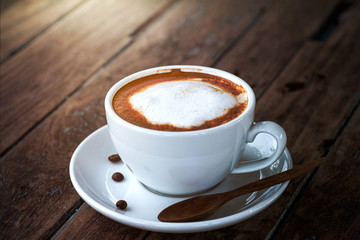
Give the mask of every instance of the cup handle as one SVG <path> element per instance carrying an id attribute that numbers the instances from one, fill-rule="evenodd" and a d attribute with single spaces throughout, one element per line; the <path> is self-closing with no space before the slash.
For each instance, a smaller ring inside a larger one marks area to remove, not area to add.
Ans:
<path id="1" fill-rule="evenodd" d="M 283 128 L 279 125 L 273 122 L 269 121 L 263 121 L 261 122 L 253 123 L 248 132 L 247 138 L 246 139 L 246 143 L 253 142 L 256 136 L 260 133 L 266 133 L 271 135 L 275 139 L 277 143 L 277 147 L 273 154 L 270 156 L 260 160 L 247 163 L 242 163 L 237 167 L 233 169 L 232 173 L 243 173 L 255 171 L 262 169 L 269 166 L 282 156 L 286 146 L 287 139 L 286 134 Z"/>

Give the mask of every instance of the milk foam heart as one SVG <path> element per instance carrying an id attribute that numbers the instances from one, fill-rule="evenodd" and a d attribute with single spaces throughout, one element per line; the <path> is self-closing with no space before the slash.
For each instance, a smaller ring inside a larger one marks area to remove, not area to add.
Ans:
<path id="1" fill-rule="evenodd" d="M 190 80 L 183 80 L 165 82 L 161 82 L 148 87 L 144 90 L 137 92 L 130 97 L 130 101 L 132 108 L 142 114 L 147 120 L 153 124 L 169 124 L 176 127 L 185 128 L 202 125 L 207 121 L 217 118 L 226 114 L 228 110 L 247 100 L 245 93 L 236 96 L 229 93 L 214 85 L 201 81 L 201 79 L 192 79 Z"/>

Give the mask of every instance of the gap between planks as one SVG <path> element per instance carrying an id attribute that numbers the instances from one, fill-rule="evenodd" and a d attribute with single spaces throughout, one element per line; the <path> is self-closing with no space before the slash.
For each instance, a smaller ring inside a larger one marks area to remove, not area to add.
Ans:
<path id="1" fill-rule="evenodd" d="M 163 14 L 178 1 L 174 0 L 150 18 L 131 33 L 132 40 L 123 48 L 116 53 L 107 61 L 101 66 L 86 80 L 67 97 L 70 97 L 78 91 L 102 68 L 109 64 L 115 59 L 124 51 L 135 42 L 135 39 L 153 23 L 158 20 L 161 16 Z M 291 210 L 294 206 L 299 198 L 309 185 L 316 174 L 316 170 L 308 174 L 300 184 L 290 200 L 288 205 L 273 228 L 269 233 L 266 239 L 272 239 L 274 236 L 280 229 L 284 222 L 291 212 Z M 334 28 L 334 24 L 336 24 L 339 16 L 351 6 L 347 3 L 340 2 L 335 9 L 319 28 L 315 32 L 311 38 L 316 41 L 324 41 L 331 33 Z M 213 67 L 225 57 L 237 43 L 239 41 L 246 35 L 259 20 L 265 11 L 266 10 L 262 9 L 258 14 L 240 34 L 234 38 L 219 56 L 211 65 Z M 348 112 L 343 121 L 339 125 L 334 134 L 334 143 L 345 127 L 350 120 L 359 105 L 359 98 Z M 53 239 L 61 232 L 77 213 L 81 210 L 85 203 L 83 203 L 80 208 L 76 210 L 69 218 L 56 232 L 52 237 Z M 291 59 L 275 76 L 268 84 L 266 88 L 261 92 L 258 95 L 257 99 L 260 99 L 277 77 L 286 67 L 291 61 Z M 326 153 L 320 152 L 317 158 L 327 155 L 333 144 L 332 144 L 326 148 Z M 66 98 L 62 103 L 41 120 L 40 122 L 45 119 L 61 105 L 65 103 Z M 303 42 L 294 53 L 290 59 L 297 55 L 298 51 L 303 47 Z M 142 239 L 145 239 L 149 236 L 150 232 L 147 232 Z M 72 207 L 69 211 L 75 211 Z M 38 122 L 35 126 L 39 124 Z"/>
<path id="2" fill-rule="evenodd" d="M 284 210 L 281 214 L 279 218 L 273 227 L 269 232 L 265 239 L 268 240 L 274 239 L 279 231 L 283 228 L 287 220 L 290 216 L 298 203 L 301 197 L 306 191 L 310 187 L 311 183 L 315 177 L 317 172 L 318 168 L 313 171 L 314 172 L 309 172 L 304 178 L 294 192 Z M 346 12 L 353 4 L 348 2 L 340 1 L 329 16 L 323 23 L 315 32 L 310 40 L 324 42 L 331 34 L 335 30 L 338 20 L 342 13 Z M 354 115 L 360 104 L 360 93 L 356 99 L 350 107 L 334 131 L 330 139 L 328 139 L 326 143 L 323 143 L 322 148 L 318 155 L 316 159 L 323 157 L 327 157 L 334 144 L 335 144 L 339 137 Z"/>
<path id="3" fill-rule="evenodd" d="M 70 216 L 64 224 L 58 229 L 57 230 L 52 236 L 51 239 L 55 239 L 57 236 L 67 225 L 75 216 L 85 205 L 86 204 L 84 200 L 80 198 L 79 201 L 76 202 L 71 209 L 68 210 L 66 214 L 62 215 L 64 216 L 68 213 L 71 214 Z"/>
<path id="4" fill-rule="evenodd" d="M 73 95 L 82 88 L 85 84 L 87 82 L 101 69 L 109 64 L 115 59 L 124 51 L 136 41 L 134 40 L 154 22 L 160 18 L 169 8 L 173 6 L 179 1 L 175 0 L 171 2 L 157 13 L 150 17 L 148 21 L 145 22 L 136 29 L 129 35 L 132 39 L 127 45 L 111 57 L 100 67 L 85 81 L 67 97 L 71 97 Z M 249 23 L 247 27 L 236 36 L 233 41 L 232 40 L 219 56 L 210 66 L 215 67 L 231 50 L 256 24 L 266 10 L 265 9 L 261 9 L 254 19 Z M 295 199 L 291 198 L 289 206 L 294 206 L 292 204 L 301 193 L 305 190 L 307 184 L 308 186 L 315 174 L 315 170 L 312 174 L 309 173 L 304 179 L 297 189 L 293 196 L 295 195 Z M 282 67 L 274 77 L 268 84 L 266 88 L 258 94 L 257 99 L 258 100 L 264 95 L 267 90 L 275 80 L 288 65 L 293 57 L 297 55 L 299 51 L 303 46 L 304 42 L 294 51 L 294 55 L 290 57 L 290 61 Z M 340 14 L 348 8 L 347 4 L 347 8 L 340 11 L 334 11 L 331 15 L 315 32 L 312 38 L 318 33 L 322 33 L 322 29 L 327 29 L 327 22 L 333 24 L 334 18 L 338 18 Z M 82 206 L 72 214 L 69 218 L 56 232 L 51 239 L 54 239 L 66 226 L 73 218 L 82 208 L 86 203 L 84 202 Z M 278 221 L 270 232 L 267 238 L 273 236 L 272 232 L 273 233 L 277 233 L 273 230 L 277 229 L 281 219 L 288 208 L 287 207 L 280 217 Z M 152 233 L 148 231 L 144 236 L 143 239 L 145 239 Z M 51 112 L 51 113 L 55 111 L 59 107 L 67 101 L 65 99 L 58 107 Z M 332 32 L 327 32 L 327 38 L 331 33 Z M 339 4 L 336 8 L 336 9 L 343 5 Z M 74 211 L 74 207 L 68 211 Z M 350 119 L 350 117 L 346 122 L 346 124 Z M 42 121 L 48 117 L 46 116 Z M 354 108 L 353 112 L 356 110 Z M 345 127 L 343 125 L 342 129 Z M 334 28 L 330 29 L 333 30 Z"/>
<path id="5" fill-rule="evenodd" d="M 252 20 L 244 29 L 244 30 L 239 33 L 234 39 L 234 40 L 229 43 L 229 44 L 219 56 L 215 59 L 213 63 L 210 64 L 210 67 L 216 67 L 217 64 L 229 53 L 242 38 L 251 30 L 263 15 L 264 14 L 266 10 L 263 8 L 260 9 L 260 10 Z"/>
<path id="6" fill-rule="evenodd" d="M 284 210 L 277 221 L 274 226 L 270 231 L 265 239 L 268 240 L 275 239 L 276 235 L 282 228 L 285 224 L 287 220 L 290 216 L 298 203 L 301 197 L 311 185 L 311 183 L 316 175 L 318 168 L 313 171 L 314 172 L 309 172 L 304 178 L 294 192 Z M 331 143 L 329 144 L 323 144 L 322 149 L 317 156 L 316 159 L 323 157 L 327 157 L 334 144 L 335 144 L 341 134 L 354 116 L 356 111 L 359 107 L 360 103 L 360 93 L 350 107 L 342 119 L 343 119 L 338 125 L 334 131 L 331 138 L 330 137 Z"/>
<path id="7" fill-rule="evenodd" d="M 20 142 L 22 138 L 34 129 L 39 124 L 45 120 L 49 116 L 64 104 L 66 103 L 66 99 L 69 98 L 81 90 L 84 85 L 91 80 L 92 77 L 103 68 L 107 66 L 123 52 L 135 42 L 137 37 L 144 31 L 153 23 L 159 19 L 168 9 L 172 7 L 180 1 L 175 0 L 171 2 L 152 17 L 138 28 L 131 33 L 130 36 L 132 39 L 128 44 L 111 57 L 101 66 L 86 80 L 77 88 L 55 108 L 48 114 L 31 128 L 29 131 L 24 134 L 21 139 L 14 144 L 11 148 L 19 142 Z M 240 32 L 228 45 L 224 50 L 219 56 L 210 66 L 213 67 L 225 57 L 231 50 L 255 25 L 264 13 L 266 11 L 262 8 L 259 12 L 243 31 Z M 67 215 L 71 212 L 75 211 L 62 225 L 62 226 L 57 229 L 52 236 L 51 239 L 54 239 L 68 224 L 73 218 L 82 208 L 86 204 L 81 198 L 78 200 L 83 202 L 80 208 L 75 206 L 76 204 L 67 212 L 63 216 Z M 149 236 L 151 232 L 149 231 L 144 235 L 143 239 L 145 239 Z"/>
<path id="8" fill-rule="evenodd" d="M 37 33 L 35 33 L 32 37 L 21 44 L 13 50 L 6 56 L 0 61 L 0 65 L 4 63 L 10 59 L 22 50 L 24 49 L 40 36 L 47 31 L 53 26 L 57 23 L 59 22 L 67 16 L 72 12 L 78 8 L 82 5 L 89 0 L 84 0 L 80 2 L 71 9 L 66 12 L 58 17 L 55 21 L 51 23 L 47 26 L 45 27 Z"/>
<path id="9" fill-rule="evenodd" d="M 39 125 L 43 122 L 56 111 L 62 106 L 66 103 L 67 99 L 71 98 L 74 95 L 83 88 L 83 86 L 87 84 L 100 70 L 108 65 L 115 59 L 123 52 L 135 42 L 136 38 L 140 32 L 145 31 L 146 28 L 156 21 L 161 18 L 161 17 L 167 10 L 178 2 L 178 0 L 173 0 L 157 12 L 141 25 L 133 32 L 129 35 L 130 39 L 128 43 L 123 47 L 116 52 L 106 61 L 91 73 L 88 78 L 84 80 L 81 84 L 70 93 L 59 103 L 42 118 L 40 119 L 30 128 L 22 135 L 12 144 L 3 151 L 0 155 L 0 161 L 17 145 L 30 133 Z M 83 1 L 74 8 L 62 16 L 58 18 L 58 19 L 28 41 L 15 50 L 14 51 L 18 52 L 23 49 L 38 37 L 49 29 L 55 24 L 66 17 L 69 13 L 77 8 L 86 1 Z M 1 60 L 1 65 L 3 62 Z M 8 57 L 3 58 L 7 59 Z M 12 54 L 12 56 L 16 54 Z"/>
<path id="10" fill-rule="evenodd" d="M 266 239 L 273 239 L 276 235 L 281 229 L 292 212 L 301 197 L 311 185 L 311 183 L 316 175 L 317 169 L 307 175 L 302 181 L 297 188 L 290 199 L 289 202 L 280 216 L 280 217 L 267 236 Z M 335 30 L 338 19 L 342 13 L 349 9 L 352 4 L 350 3 L 345 3 L 341 1 L 334 9 L 329 15 L 326 19 L 314 33 L 310 39 L 314 41 L 324 42 L 331 34 Z M 360 104 L 360 94 L 357 98 L 350 106 L 333 132 L 330 140 L 323 145 L 321 150 L 316 158 L 324 157 L 328 155 L 331 150 L 346 127 L 353 117 Z M 277 77 L 286 67 L 280 69 L 278 74 L 276 74 L 272 81 L 268 85 L 266 89 L 258 95 L 258 99 L 262 97 L 268 88 Z M 301 44 L 295 52 L 294 56 L 288 61 L 290 62 L 293 57 L 297 55 L 299 50 L 302 48 L 303 44 Z M 320 36 L 315 38 L 314 36 Z M 322 63 L 326 65 L 326 62 Z"/>
<path id="11" fill-rule="evenodd" d="M 325 42 L 327 38 L 328 38 L 335 29 L 338 23 L 338 20 L 342 13 L 346 12 L 353 4 L 353 3 L 342 1 L 340 1 L 336 6 L 334 9 L 320 26 L 318 29 L 316 29 L 314 33 L 310 39 L 314 41 L 323 42 Z M 299 51 L 303 47 L 306 42 L 307 41 L 303 41 L 298 47 L 294 53 L 294 54 L 287 63 L 283 65 L 283 66 L 273 78 L 267 84 L 265 88 L 257 93 L 257 99 L 260 99 L 262 95 L 264 95 L 267 90 L 286 67 L 290 64 L 293 57 L 297 55 Z"/>
<path id="12" fill-rule="evenodd" d="M 353 3 L 348 2 L 344 1 L 340 1 L 329 16 L 318 29 L 313 35 L 311 38 L 313 41 L 317 41 L 324 42 L 330 36 L 332 32 L 336 27 L 338 23 L 339 18 L 341 14 L 349 9 L 353 4 Z"/>
<path id="13" fill-rule="evenodd" d="M 90 77 L 85 80 L 69 94 L 57 105 L 51 110 L 42 118 L 38 121 L 30 128 L 16 141 L 2 152 L 0 156 L 0 162 L 13 148 L 23 140 L 23 138 L 36 129 L 38 125 L 39 125 L 66 103 L 68 98 L 70 98 L 74 95 L 81 89 L 82 89 L 85 84 L 104 67 L 110 63 L 112 61 L 130 46 L 132 45 L 134 41 L 130 39 L 129 43 L 128 43 L 113 55 L 102 65 L 95 69 L 93 73 L 90 74 Z"/>
<path id="14" fill-rule="evenodd" d="M 164 13 L 177 2 L 179 2 L 178 0 L 174 0 L 165 6 L 157 12 L 147 21 L 138 28 L 129 36 L 133 38 L 128 43 L 108 59 L 105 63 L 100 66 L 84 81 L 75 89 L 61 102 L 53 109 L 41 119 L 31 128 L 26 132 L 12 145 L 7 149 L 4 152 L 0 157 L 3 158 L 14 147 L 28 134 L 33 131 L 36 127 L 44 121 L 58 109 L 65 104 L 68 98 L 70 98 L 83 88 L 84 85 L 90 81 L 91 81 L 92 77 L 96 75 L 100 70 L 108 65 L 135 42 L 135 38 L 143 31 L 149 26 L 157 20 L 161 18 Z M 61 217 L 59 221 L 54 224 L 43 237 L 52 236 L 51 239 L 54 239 L 67 225 L 73 218 L 83 207 L 86 204 L 83 199 L 79 198 L 79 200 Z M 150 232 L 145 235 L 145 239 L 150 233 Z"/>
<path id="15" fill-rule="evenodd" d="M 152 24 L 162 16 L 165 12 L 170 10 L 170 8 L 174 7 L 175 3 L 179 3 L 181 1 L 177 0 L 173 0 L 168 3 L 168 4 L 164 6 L 164 8 L 159 11 L 149 18 L 148 21 L 146 21 L 137 28 L 131 33 L 128 35 L 133 38 L 137 38 L 141 32 L 143 32 Z"/>

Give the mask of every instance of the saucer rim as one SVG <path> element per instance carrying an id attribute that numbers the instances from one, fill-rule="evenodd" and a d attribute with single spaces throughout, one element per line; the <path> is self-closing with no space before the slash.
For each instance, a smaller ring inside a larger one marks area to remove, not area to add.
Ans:
<path id="1" fill-rule="evenodd" d="M 269 207 L 274 201 L 282 195 L 289 183 L 289 181 L 279 184 L 273 187 L 279 186 L 275 193 L 266 199 L 254 204 L 254 205 L 242 211 L 224 217 L 208 220 L 191 222 L 177 223 L 173 223 L 156 221 L 137 218 L 125 215 L 115 211 L 115 208 L 111 210 L 102 204 L 98 202 L 85 192 L 77 180 L 75 173 L 75 165 L 77 157 L 83 146 L 87 144 L 93 138 L 107 130 L 108 126 L 104 125 L 93 132 L 89 135 L 78 145 L 71 158 L 69 168 L 70 179 L 73 186 L 82 199 L 94 209 L 107 217 L 117 222 L 140 229 L 149 231 L 169 233 L 187 233 L 200 232 L 218 229 L 241 222 L 255 215 Z M 289 165 L 287 169 L 292 169 L 292 159 L 288 149 L 285 147 L 284 154 Z"/>

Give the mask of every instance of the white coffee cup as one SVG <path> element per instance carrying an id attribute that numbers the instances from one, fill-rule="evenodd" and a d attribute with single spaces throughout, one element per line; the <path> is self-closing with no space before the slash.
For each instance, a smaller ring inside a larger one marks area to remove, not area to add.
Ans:
<path id="1" fill-rule="evenodd" d="M 234 75 L 224 71 L 207 67 L 183 65 L 173 65 L 153 68 L 138 72 L 124 78 L 115 84 L 108 92 L 105 99 L 105 109 L 108 126 L 112 141 L 116 150 L 124 162 L 137 179 L 150 189 L 163 194 L 178 195 L 185 195 L 203 191 L 212 188 L 232 173 L 245 173 L 262 169 L 272 164 L 282 155 L 286 145 L 286 134 L 282 127 L 275 123 L 269 121 L 254 123 L 255 101 L 255 96 L 252 89 L 245 81 Z M 187 72 L 200 72 L 222 77 L 242 86 L 246 91 L 248 98 L 248 104 L 245 110 L 235 119 L 219 126 L 201 130 L 180 132 L 160 131 L 139 127 L 124 120 L 117 115 L 112 106 L 113 97 L 120 88 L 130 82 L 145 76 L 152 75 L 170 69 L 180 69 Z M 252 142 L 258 133 L 266 133 L 272 135 L 277 143 L 276 149 L 271 156 L 262 160 L 239 164 L 235 169 L 235 166 L 241 157 L 247 143 Z"/>

